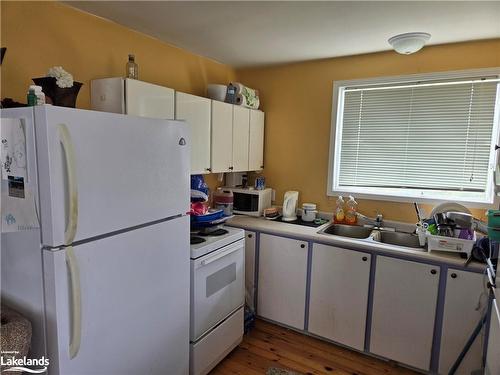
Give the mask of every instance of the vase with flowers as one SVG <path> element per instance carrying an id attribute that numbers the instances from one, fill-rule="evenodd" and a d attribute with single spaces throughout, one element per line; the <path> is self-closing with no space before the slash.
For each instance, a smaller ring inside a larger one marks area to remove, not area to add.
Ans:
<path id="1" fill-rule="evenodd" d="M 47 103 L 51 103 L 54 105 L 75 108 L 77 96 L 82 85 L 82 83 L 73 80 L 73 76 L 67 72 L 60 66 L 56 66 L 49 69 L 46 77 L 34 78 L 32 79 L 35 84 L 42 87 L 42 90 L 48 100 Z"/>

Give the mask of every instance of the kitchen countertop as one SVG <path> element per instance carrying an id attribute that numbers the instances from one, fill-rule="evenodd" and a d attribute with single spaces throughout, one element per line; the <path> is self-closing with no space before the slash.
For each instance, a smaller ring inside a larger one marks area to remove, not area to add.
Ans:
<path id="1" fill-rule="evenodd" d="M 431 252 L 416 250 L 411 248 L 392 245 L 365 239 L 356 239 L 328 234 L 316 233 L 329 226 L 330 222 L 316 228 L 293 224 L 240 215 L 237 215 L 226 222 L 227 225 L 238 227 L 249 230 L 285 236 L 308 241 L 319 242 L 353 250 L 368 251 L 375 251 L 382 255 L 401 255 L 418 261 L 443 263 L 452 266 L 463 268 L 465 264 L 465 259 L 463 259 L 457 254 L 441 252 Z M 485 265 L 473 260 L 467 267 L 472 271 L 481 272 L 485 269 Z"/>

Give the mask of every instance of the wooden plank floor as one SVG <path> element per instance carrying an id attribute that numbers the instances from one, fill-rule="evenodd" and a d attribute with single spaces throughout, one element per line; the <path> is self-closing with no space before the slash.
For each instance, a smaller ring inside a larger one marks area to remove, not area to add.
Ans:
<path id="1" fill-rule="evenodd" d="M 295 371 L 303 374 L 354 375 L 412 375 L 418 373 L 391 364 L 302 334 L 275 325 L 258 319 L 255 327 L 249 334 L 244 337 L 243 342 L 209 374 L 214 375 L 226 375 L 230 374 L 249 375 L 264 375 L 269 367 L 276 367 Z"/>

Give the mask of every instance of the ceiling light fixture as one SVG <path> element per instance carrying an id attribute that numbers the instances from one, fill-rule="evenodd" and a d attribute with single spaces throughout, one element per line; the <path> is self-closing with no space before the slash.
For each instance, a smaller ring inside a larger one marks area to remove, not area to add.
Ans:
<path id="1" fill-rule="evenodd" d="M 416 52 L 423 48 L 426 42 L 430 39 L 431 35 L 429 33 L 421 32 L 411 32 L 397 35 L 392 37 L 388 40 L 389 44 L 393 47 L 395 51 L 401 54 L 411 54 Z"/>

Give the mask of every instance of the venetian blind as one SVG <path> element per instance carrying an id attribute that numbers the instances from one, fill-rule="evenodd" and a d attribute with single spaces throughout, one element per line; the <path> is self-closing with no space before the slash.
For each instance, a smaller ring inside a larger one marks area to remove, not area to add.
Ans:
<path id="1" fill-rule="evenodd" d="M 428 83 L 344 89 L 338 186 L 376 187 L 468 191 L 485 191 L 488 175 L 497 88 L 498 82 L 493 80 Z"/>

